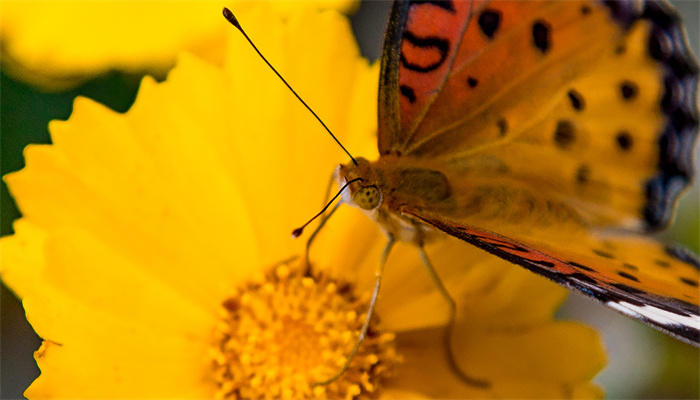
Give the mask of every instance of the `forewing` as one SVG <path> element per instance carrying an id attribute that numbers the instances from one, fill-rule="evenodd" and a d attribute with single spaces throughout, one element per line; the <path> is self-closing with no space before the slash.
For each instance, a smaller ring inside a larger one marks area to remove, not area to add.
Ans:
<path id="1" fill-rule="evenodd" d="M 678 194 L 685 188 L 693 169 L 693 150 L 697 134 L 697 64 L 689 52 L 678 16 L 663 2 L 622 1 L 618 2 L 586 1 L 427 1 L 396 4 L 400 16 L 386 39 L 380 97 L 379 153 L 441 160 L 462 171 L 478 170 L 498 181 L 506 176 L 573 207 L 593 226 L 639 228 L 666 226 Z"/>
<path id="2" fill-rule="evenodd" d="M 403 154 L 410 144 L 412 133 L 423 118 L 441 88 L 448 79 L 454 61 L 465 30 L 471 20 L 475 10 L 483 1 L 398 1 L 394 2 L 383 45 L 379 98 L 379 121 L 378 144 L 380 154 Z"/>

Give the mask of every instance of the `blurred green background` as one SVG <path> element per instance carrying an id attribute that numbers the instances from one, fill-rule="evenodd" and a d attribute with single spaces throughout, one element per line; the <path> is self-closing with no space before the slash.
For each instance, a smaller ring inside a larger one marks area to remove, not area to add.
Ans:
<path id="1" fill-rule="evenodd" d="M 603 333 L 609 353 L 609 365 L 597 379 L 606 389 L 609 398 L 700 398 L 700 351 L 677 341 L 579 296 L 573 294 L 558 315 L 566 319 L 583 319 L 598 327 Z M 74 98 L 79 95 L 94 99 L 121 113 L 129 109 L 138 89 L 141 77 L 112 72 L 68 92 L 57 94 L 44 93 L 4 75 L 0 75 L 0 168 L 2 175 L 22 168 L 24 164 L 22 152 L 28 143 L 50 143 L 46 124 L 52 119 L 67 119 L 70 115 Z M 0 398 L 22 398 L 22 393 L 39 373 L 32 354 L 40 346 L 40 340 L 25 319 L 24 312 L 18 299 L 2 284 L 0 303 Z M 364 1 L 352 20 L 363 54 L 374 61 L 379 55 L 389 5 L 386 1 Z M 697 181 L 681 201 L 676 222 L 663 237 L 683 244 L 697 253 L 700 249 L 700 190 Z M 700 54 L 700 2 L 695 0 L 672 1 L 686 22 L 690 44 L 695 54 Z M 6 187 L 1 184 L 1 202 L 0 233 L 4 236 L 12 233 L 12 221 L 20 216 Z"/>

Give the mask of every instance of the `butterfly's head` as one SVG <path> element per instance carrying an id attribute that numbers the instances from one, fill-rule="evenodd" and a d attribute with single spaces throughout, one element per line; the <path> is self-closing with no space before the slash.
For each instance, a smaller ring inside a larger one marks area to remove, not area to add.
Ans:
<path id="1" fill-rule="evenodd" d="M 339 165 L 335 170 L 334 175 L 339 187 L 342 191 L 342 198 L 343 202 L 359 208 L 363 210 L 373 210 L 379 207 L 382 201 L 382 194 L 376 182 L 376 177 L 369 161 L 363 158 L 357 158 L 357 164 L 351 163 L 344 165 Z M 342 188 L 350 182 L 350 183 L 343 191 Z"/>

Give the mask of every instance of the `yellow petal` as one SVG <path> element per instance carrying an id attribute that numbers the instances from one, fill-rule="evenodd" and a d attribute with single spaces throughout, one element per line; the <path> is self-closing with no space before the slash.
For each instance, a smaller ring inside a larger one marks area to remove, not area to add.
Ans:
<path id="1" fill-rule="evenodd" d="M 24 394 L 29 398 L 208 398 L 213 393 L 214 385 L 211 377 L 204 375 L 210 361 L 202 356 L 207 350 L 206 345 L 178 337 L 172 337 L 130 329 L 123 329 L 91 312 L 89 317 L 94 326 L 113 329 L 106 337 L 85 326 L 80 326 L 75 329 L 87 329 L 82 336 L 64 344 L 45 342 L 35 355 L 42 374 Z"/>
<path id="2" fill-rule="evenodd" d="M 592 375 L 604 365 L 604 358 L 595 334 L 589 329 L 574 323 L 558 323 L 524 332 L 493 333 L 481 335 L 471 335 L 461 331 L 454 337 L 459 343 L 455 348 L 455 354 L 464 373 L 472 378 L 488 381 L 488 387 L 482 388 L 467 384 L 458 377 L 447 363 L 441 329 L 428 329 L 401 333 L 397 338 L 406 364 L 420 363 L 424 368 L 404 370 L 387 384 L 391 387 L 399 387 L 406 391 L 419 393 L 434 398 L 602 398 L 602 391 L 590 382 Z M 422 377 L 428 370 L 433 378 L 428 381 Z"/>
<path id="3" fill-rule="evenodd" d="M 466 372 L 486 377 L 495 382 L 494 387 L 502 388 L 501 383 L 507 383 L 503 396 L 508 397 L 515 395 L 508 387 L 517 388 L 521 392 L 530 385 L 538 385 L 547 384 L 559 390 L 560 385 L 569 386 L 590 380 L 605 364 L 605 354 L 599 345 L 600 339 L 593 330 L 580 324 L 572 322 L 558 322 L 512 330 L 484 329 L 479 325 L 464 329 L 458 328 L 455 336 L 455 353 Z"/>
<path id="4" fill-rule="evenodd" d="M 253 7 L 253 1 L 176 1 L 170 2 L 148 1 L 19 1 L 9 0 L 4 2 L 0 20 L 0 34 L 3 38 L 3 72 L 47 90 L 64 90 L 102 73 L 114 69 L 137 74 L 147 72 L 161 77 L 174 65 L 177 54 L 182 51 L 190 52 L 219 64 L 223 57 L 225 31 L 232 29 L 221 16 L 222 7 L 226 5 L 238 13 Z M 358 5 L 352 0 L 329 1 L 271 2 L 277 12 L 290 13 L 301 7 L 333 9 L 350 12 Z"/>
<path id="5" fill-rule="evenodd" d="M 313 117 L 263 63 L 240 35 L 233 33 L 235 37 L 231 39 L 226 68 L 230 71 L 232 93 L 240 94 L 233 97 L 232 107 L 223 117 L 244 134 L 232 135 L 232 145 L 227 147 L 234 168 L 240 176 L 243 190 L 250 199 L 250 213 L 260 233 L 262 254 L 283 250 L 299 252 L 303 245 L 302 240 L 289 242 L 291 231 L 317 213 L 322 205 L 331 175 L 339 160 L 346 159 L 342 151 Z M 369 69 L 366 60 L 361 60 L 356 44 L 351 41 L 351 31 L 347 20 L 336 13 L 326 12 L 313 19 L 310 12 L 292 15 L 286 25 L 256 24 L 251 22 L 264 21 L 270 12 L 261 7 L 247 17 L 238 17 L 250 36 L 259 38 L 257 45 L 270 61 L 342 141 L 351 135 L 370 138 L 376 126 L 376 90 L 377 69 Z M 331 56 L 320 57 L 319 47 L 333 49 Z M 235 110 L 250 110 L 250 104 L 256 104 L 255 116 Z M 336 93 L 334 102 L 328 101 L 329 93 Z M 357 114 L 349 115 L 345 109 L 355 109 Z M 323 32 L 320 38 L 315 32 Z M 275 262 L 273 258 L 263 262 Z"/>

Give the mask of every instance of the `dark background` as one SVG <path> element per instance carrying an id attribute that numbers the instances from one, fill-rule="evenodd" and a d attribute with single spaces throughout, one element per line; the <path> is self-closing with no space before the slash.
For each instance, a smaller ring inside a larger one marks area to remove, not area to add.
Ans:
<path id="1" fill-rule="evenodd" d="M 609 353 L 609 365 L 597 379 L 606 389 L 609 398 L 698 398 L 699 350 L 681 343 L 579 296 L 572 295 L 558 315 L 562 318 L 587 320 L 602 330 Z M 50 143 L 46 124 L 53 119 L 66 119 L 70 116 L 73 100 L 77 95 L 87 96 L 120 112 L 127 111 L 135 97 L 141 78 L 113 72 L 93 80 L 69 92 L 57 94 L 46 94 L 1 74 L 0 79 L 0 171 L 2 175 L 23 168 L 22 150 L 28 143 Z M 26 321 L 20 301 L 2 284 L 0 290 L 0 398 L 21 398 L 24 390 L 40 374 L 31 354 L 40 346 L 40 340 Z M 371 60 L 379 56 L 389 3 L 382 1 L 365 1 L 352 19 L 363 53 Z M 683 243 L 697 253 L 699 249 L 699 189 L 696 181 L 693 187 L 680 204 L 678 218 L 666 238 Z M 670 2 L 676 6 L 686 22 L 690 42 L 695 54 L 700 54 L 698 26 L 700 19 L 700 2 L 692 0 Z M 0 235 L 12 234 L 11 223 L 20 216 L 3 182 L 1 189 Z"/>

